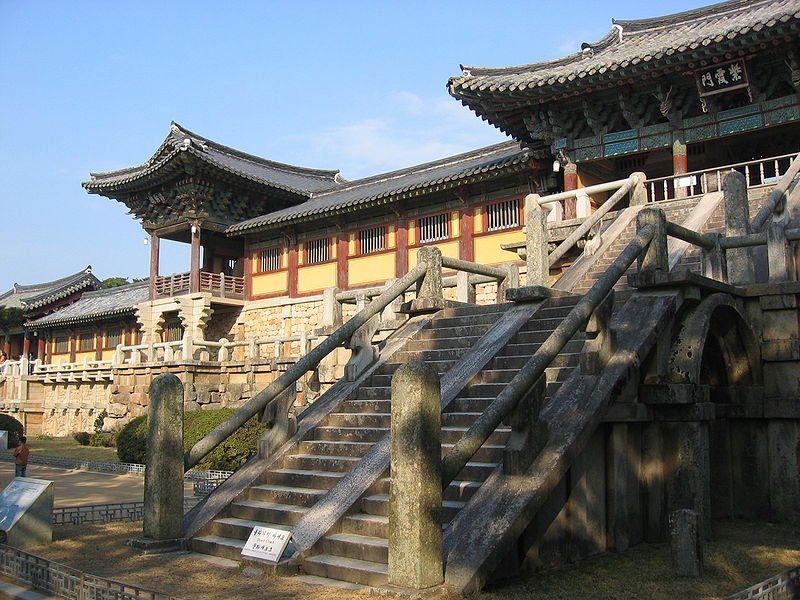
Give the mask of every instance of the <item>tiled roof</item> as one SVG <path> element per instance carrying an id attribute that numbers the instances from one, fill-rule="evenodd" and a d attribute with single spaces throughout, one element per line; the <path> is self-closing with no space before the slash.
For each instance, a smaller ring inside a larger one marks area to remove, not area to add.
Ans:
<path id="1" fill-rule="evenodd" d="M 29 321 L 25 325 L 30 328 L 46 328 L 92 321 L 98 319 L 132 313 L 137 305 L 148 300 L 149 296 L 149 289 L 148 282 L 144 281 L 126 285 L 98 290 L 85 293 L 79 300 L 55 312 L 35 320 Z"/>
<path id="2" fill-rule="evenodd" d="M 24 285 L 15 283 L 12 289 L 0 295 L 0 306 L 7 308 L 20 308 L 26 310 L 32 310 L 49 304 L 85 288 L 99 289 L 103 286 L 99 279 L 92 274 L 91 265 L 77 273 L 52 281 L 43 283 Z"/>
<path id="3" fill-rule="evenodd" d="M 513 67 L 487 68 L 462 66 L 463 75 L 449 79 L 448 88 L 451 94 L 480 114 L 484 113 L 491 101 L 523 102 L 527 100 L 552 97 L 565 89 L 632 74 L 668 63 L 672 67 L 687 62 L 699 54 L 708 57 L 730 51 L 730 46 L 752 44 L 756 35 L 759 43 L 767 39 L 770 30 L 797 31 L 800 21 L 800 0 L 735 0 L 662 17 L 638 20 L 613 20 L 612 30 L 598 42 L 583 45 L 583 51 L 555 60 Z"/>
<path id="4" fill-rule="evenodd" d="M 314 192 L 330 188 L 342 181 L 338 171 L 311 169 L 289 165 L 261 158 L 230 148 L 198 135 L 173 122 L 168 136 L 151 158 L 140 166 L 104 173 L 91 173 L 91 180 L 82 184 L 88 192 L 103 194 L 119 191 L 131 191 L 151 186 L 181 171 L 184 167 L 179 157 L 184 154 L 190 155 L 213 167 L 245 179 L 306 197 Z"/>
<path id="5" fill-rule="evenodd" d="M 517 142 L 505 142 L 499 144 L 440 160 L 347 183 L 337 189 L 313 195 L 311 199 L 292 207 L 277 211 L 232 225 L 227 229 L 228 233 L 237 233 L 282 225 L 324 215 L 340 214 L 370 205 L 392 202 L 425 189 L 440 186 L 456 186 L 470 179 L 491 176 L 494 172 L 524 164 L 532 157 L 528 151 L 522 150 Z"/>

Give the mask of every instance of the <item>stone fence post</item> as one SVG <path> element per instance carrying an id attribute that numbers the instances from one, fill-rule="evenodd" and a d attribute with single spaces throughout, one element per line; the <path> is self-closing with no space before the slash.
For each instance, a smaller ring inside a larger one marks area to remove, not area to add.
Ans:
<path id="1" fill-rule="evenodd" d="M 723 184 L 726 236 L 743 236 L 750 234 L 750 224 L 748 198 L 745 176 L 736 171 L 732 171 L 723 179 Z M 726 255 L 728 282 L 733 285 L 740 285 L 754 282 L 754 268 L 751 248 L 734 248 L 727 250 Z"/>
<path id="2" fill-rule="evenodd" d="M 547 214 L 550 208 L 541 206 L 538 201 L 540 197 L 538 194 L 530 194 L 525 197 L 526 225 L 526 248 L 527 282 L 528 286 L 536 285 L 547 286 L 549 275 Z"/>
<path id="3" fill-rule="evenodd" d="M 163 542 L 174 541 L 182 537 L 184 460 L 183 455 L 183 385 L 175 374 L 164 373 L 154 378 L 149 388 L 148 440 L 145 478 L 144 515 L 143 533 L 146 539 Z"/>
<path id="4" fill-rule="evenodd" d="M 442 496 L 441 481 L 441 397 L 439 376 L 433 367 L 421 362 L 413 362 L 401 366 L 392 378 L 391 393 L 391 471 L 392 477 L 389 505 L 389 535 L 388 556 L 389 584 L 423 590 L 443 583 L 443 547 L 441 523 Z"/>

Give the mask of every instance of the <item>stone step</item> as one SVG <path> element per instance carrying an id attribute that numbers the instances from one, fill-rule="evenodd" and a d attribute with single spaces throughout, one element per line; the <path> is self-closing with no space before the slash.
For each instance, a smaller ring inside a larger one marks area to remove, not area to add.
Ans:
<path id="1" fill-rule="evenodd" d="M 318 440 L 333 441 L 366 442 L 374 443 L 381 439 L 390 430 L 386 428 L 367 429 L 358 427 L 332 427 L 323 426 L 317 427 L 313 430 L 314 439 Z"/>
<path id="2" fill-rule="evenodd" d="M 388 539 L 347 533 L 336 533 L 324 537 L 321 541 L 320 548 L 323 553 L 341 557 L 351 558 L 373 562 L 388 564 Z"/>
<path id="3" fill-rule="evenodd" d="M 541 344 L 517 343 L 512 342 L 504 347 L 500 356 L 532 356 L 541 346 Z M 578 340 L 570 340 L 563 348 L 560 354 L 575 354 L 580 352 L 585 344 L 585 340 L 582 339 Z"/>
<path id="4" fill-rule="evenodd" d="M 468 481 L 454 480 L 450 484 L 443 492 L 443 500 L 454 501 L 458 501 L 465 503 L 472 497 L 482 484 L 482 481 Z M 388 495 L 390 491 L 391 479 L 388 477 L 383 477 L 377 481 L 370 489 L 370 495 Z M 498 449 L 501 456 L 502 454 L 502 449 Z M 477 458 L 477 454 L 472 458 Z M 495 449 L 500 447 L 491 447 Z M 452 448 L 452 444 L 448 448 Z"/>
<path id="5" fill-rule="evenodd" d="M 350 471 L 361 459 L 357 457 L 353 457 L 319 454 L 313 454 L 301 453 L 287 456 L 284 461 L 284 467 L 292 469 L 319 471 L 328 471 L 345 473 Z"/>
<path id="6" fill-rule="evenodd" d="M 463 338 L 476 340 L 485 334 L 489 327 L 488 325 L 472 325 L 470 326 L 458 326 L 447 328 L 425 329 L 416 334 L 411 343 L 426 340 L 454 339 Z"/>
<path id="7" fill-rule="evenodd" d="M 437 318 L 432 321 L 429 328 L 434 330 L 449 329 L 455 327 L 471 327 L 483 325 L 490 326 L 494 324 L 502 315 L 498 313 L 479 313 L 465 316 Z"/>
<path id="8" fill-rule="evenodd" d="M 388 517 L 377 515 L 370 515 L 362 513 L 346 515 L 341 521 L 341 526 L 342 532 L 387 539 L 388 537 Z"/>
<path id="9" fill-rule="evenodd" d="M 251 520 L 233 517 L 216 518 L 212 523 L 209 534 L 217 537 L 235 540 L 246 541 L 249 537 L 254 527 L 261 527 L 268 526 L 272 528 L 289 531 L 291 527 L 285 524 L 267 523 L 260 521 Z"/>
<path id="10" fill-rule="evenodd" d="M 467 335 L 458 336 L 454 332 L 450 332 L 452 337 L 440 337 L 433 339 L 414 339 L 409 341 L 405 347 L 407 351 L 416 352 L 422 352 L 437 349 L 458 349 L 462 350 L 471 349 L 480 338 L 480 336 L 465 336 Z"/>
<path id="11" fill-rule="evenodd" d="M 340 404 L 337 408 L 337 412 L 342 413 L 391 413 L 390 387 L 368 387 L 359 389 L 366 392 L 360 395 L 357 399 L 348 400 Z M 386 390 L 386 396 L 381 395 L 380 390 Z"/>
<path id="12" fill-rule="evenodd" d="M 308 507 L 312 506 L 327 493 L 326 489 L 270 484 L 258 484 L 250 487 L 248 491 L 248 498 L 253 501 Z"/>
<path id="13" fill-rule="evenodd" d="M 488 368 L 492 370 L 521 369 L 530 359 L 533 353 L 525 355 L 517 356 L 497 356 L 490 361 Z M 578 364 L 580 355 L 577 353 L 561 353 L 552 360 L 549 368 L 572 367 Z"/>
<path id="14" fill-rule="evenodd" d="M 425 362 L 434 368 L 440 376 L 445 373 L 455 364 L 456 360 L 434 361 L 436 360 L 426 360 Z M 389 363 L 385 363 L 381 369 L 381 375 L 392 375 L 404 364 L 408 364 L 405 362 L 393 362 Z"/>
<path id="15" fill-rule="evenodd" d="M 466 352 L 467 348 L 438 348 L 434 349 L 422 350 L 414 351 L 406 350 L 395 353 L 392 357 L 391 363 L 400 363 L 404 364 L 412 361 L 439 362 L 450 361 L 454 362 L 461 358 Z"/>
<path id="16" fill-rule="evenodd" d="M 318 470 L 307 470 L 282 468 L 280 469 L 272 469 L 262 475 L 261 479 L 263 483 L 287 486 L 330 490 L 343 476 L 344 473 Z"/>
<path id="17" fill-rule="evenodd" d="M 391 413 L 365 413 L 346 412 L 342 413 L 331 413 L 326 420 L 326 426 L 333 427 L 366 428 L 389 428 L 391 424 Z"/>
<path id="18" fill-rule="evenodd" d="M 230 504 L 230 512 L 232 517 L 248 520 L 258 521 L 264 523 L 288 526 L 295 525 L 308 509 L 300 506 L 270 502 L 264 502 L 253 500 L 238 500 Z"/>
<path id="19" fill-rule="evenodd" d="M 464 304 L 460 306 L 446 308 L 438 312 L 436 318 L 446 318 L 475 315 L 492 314 L 498 318 L 514 305 L 510 303 L 502 303 L 500 304 Z"/>
<path id="20" fill-rule="evenodd" d="M 306 440 L 299 443 L 299 451 L 308 454 L 319 454 L 335 456 L 361 457 L 365 455 L 373 445 L 373 442 L 359 442 L 336 440 Z"/>
<path id="21" fill-rule="evenodd" d="M 386 516 L 388 519 L 389 509 L 389 494 L 376 494 L 367 496 L 361 498 L 361 508 L 364 514 Z M 464 506 L 465 502 L 454 500 L 444 500 L 442 504 L 442 511 L 441 515 L 443 523 L 449 523 Z"/>
<path id="22" fill-rule="evenodd" d="M 473 380 L 474 383 L 508 383 L 519 373 L 519 369 L 486 369 L 477 374 Z M 576 367 L 572 366 L 565 367 L 548 367 L 545 372 L 547 383 L 566 380 Z"/>
<path id="23" fill-rule="evenodd" d="M 388 567 L 386 563 L 368 561 L 326 554 L 314 555 L 303 560 L 303 571 L 307 574 L 347 581 L 364 585 L 377 586 L 385 585 L 388 580 Z"/>
<path id="24" fill-rule="evenodd" d="M 241 553 L 244 546 L 245 540 L 224 537 L 216 535 L 205 535 L 195 537 L 190 540 L 190 549 L 195 552 L 232 560 L 238 562 L 242 560 Z"/>

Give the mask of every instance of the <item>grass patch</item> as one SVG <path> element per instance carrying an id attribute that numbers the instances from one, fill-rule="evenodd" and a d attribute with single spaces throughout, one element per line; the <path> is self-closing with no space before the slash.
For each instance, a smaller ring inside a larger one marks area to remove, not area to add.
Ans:
<path id="1" fill-rule="evenodd" d="M 517 578 L 470 596 L 473 600 L 527 600 L 651 598 L 656 599 L 715 599 L 724 597 L 800 564 L 800 525 L 777 525 L 736 521 L 714 523 L 714 536 L 706 545 L 706 575 L 701 579 L 678 578 L 672 573 L 669 544 L 642 544 L 620 554 L 603 554 L 573 565 Z M 125 545 L 127 539 L 141 535 L 141 523 L 54 527 L 54 544 L 28 549 L 31 552 L 93 574 L 172 594 L 180 598 L 209 600 L 252 597 L 275 599 L 312 598 L 316 600 L 364 600 L 368 595 L 305 585 L 290 578 L 271 577 L 267 580 L 246 570 L 217 568 L 202 560 L 186 554 L 141 555 Z"/>
<path id="2" fill-rule="evenodd" d="M 79 444 L 71 437 L 66 437 L 46 439 L 36 439 L 29 437 L 27 444 L 30 449 L 31 456 L 43 456 L 63 458 L 75 460 L 88 460 L 102 462 L 111 462 L 116 463 L 120 462 L 117 456 L 115 448 L 83 446 Z"/>

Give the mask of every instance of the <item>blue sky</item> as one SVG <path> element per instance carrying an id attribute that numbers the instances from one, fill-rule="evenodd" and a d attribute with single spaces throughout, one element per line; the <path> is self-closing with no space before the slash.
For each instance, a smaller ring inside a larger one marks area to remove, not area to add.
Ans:
<path id="1" fill-rule="evenodd" d="M 459 65 L 506 66 L 549 60 L 578 50 L 582 41 L 595 41 L 610 31 L 612 18 L 636 19 L 695 8 L 708 3 L 698 0 L 674 0 L 660 5 L 628 0 L 553 2 L 507 0 L 491 6 L 485 2 L 359 1 L 178 1 L 0 0 L 0 293 L 16 282 L 25 284 L 51 280 L 92 265 L 96 276 L 146 277 L 150 259 L 143 231 L 121 203 L 85 193 L 80 184 L 92 173 L 137 165 L 147 160 L 167 134 L 172 120 L 205 137 L 256 155 L 301 166 L 341 170 L 348 180 L 415 164 L 504 140 L 501 134 L 446 94 L 447 78 L 460 73 Z M 175 243 L 162 252 L 161 273 L 188 270 L 188 249 Z"/>

